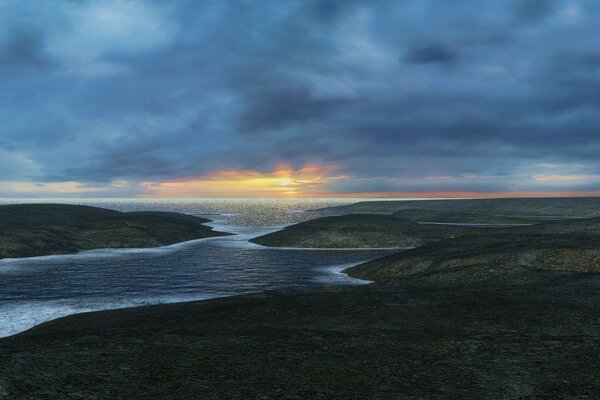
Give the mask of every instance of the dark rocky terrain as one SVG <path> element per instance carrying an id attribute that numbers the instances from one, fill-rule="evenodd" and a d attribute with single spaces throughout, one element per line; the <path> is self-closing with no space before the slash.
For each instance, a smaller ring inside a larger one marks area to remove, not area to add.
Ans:
<path id="1" fill-rule="evenodd" d="M 503 205 L 496 200 L 483 202 L 476 200 L 449 201 L 449 211 L 443 208 L 445 203 L 438 201 L 431 201 L 432 206 L 440 208 L 405 208 L 390 214 L 382 213 L 352 214 L 318 218 L 288 227 L 282 230 L 258 237 L 250 240 L 257 244 L 274 247 L 339 248 L 384 247 L 410 248 L 448 239 L 467 236 L 553 234 L 581 233 L 592 234 L 600 234 L 600 218 L 573 215 L 570 210 L 552 206 L 554 199 L 550 200 L 551 205 L 539 207 L 554 215 L 534 216 L 539 213 L 534 207 L 538 202 L 530 203 L 527 209 L 522 203 L 524 199 L 519 199 L 516 205 L 520 213 L 505 210 Z M 367 207 L 358 202 L 360 211 L 365 209 L 385 211 L 391 202 L 376 202 L 374 206 Z M 475 202 L 471 208 L 480 212 L 454 211 L 454 209 L 469 209 L 469 201 Z M 410 202 L 427 207 L 428 201 Z M 599 214 L 590 208 L 585 214 L 590 215 Z M 499 210 L 511 215 L 493 215 Z M 513 199 L 507 199 L 508 204 L 514 203 Z M 583 201 L 593 203 L 588 198 Z"/>
<path id="2" fill-rule="evenodd" d="M 202 225 L 210 220 L 182 214 L 163 212 L 134 212 L 126 213 L 94 207 L 53 204 L 0 205 L 0 258 L 12 258 L 71 253 L 84 250 L 104 248 L 130 248 L 153 247 L 208 237 L 226 235 L 226 233 L 213 231 L 211 227 Z"/>
<path id="3" fill-rule="evenodd" d="M 366 286 L 317 288 L 303 291 L 273 292 L 204 301 L 81 314 L 50 321 L 21 334 L 0 340 L 0 399 L 423 399 L 600 399 L 600 279 L 600 237 L 597 217 L 546 222 L 518 228 L 475 229 L 472 234 L 441 240 L 346 270 L 352 276 L 377 281 Z M 403 215 L 401 221 L 415 222 Z"/>
<path id="4" fill-rule="evenodd" d="M 468 270 L 479 267 L 456 267 L 456 275 L 481 276 L 480 280 L 449 279 L 448 274 L 437 280 L 435 272 L 411 275 L 361 287 L 320 289 L 289 293 L 269 293 L 213 300 L 75 315 L 47 323 L 17 336 L 0 340 L 0 398 L 5 399 L 387 399 L 541 398 L 592 399 L 600 397 L 600 274 L 511 268 L 504 271 L 483 269 L 472 275 Z"/>

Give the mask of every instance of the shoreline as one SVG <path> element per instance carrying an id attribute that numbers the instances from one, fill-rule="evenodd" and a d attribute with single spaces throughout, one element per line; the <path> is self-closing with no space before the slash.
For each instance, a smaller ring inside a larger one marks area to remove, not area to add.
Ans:
<path id="1" fill-rule="evenodd" d="M 305 288 L 295 288 L 272 290 L 249 291 L 244 293 L 218 295 L 200 295 L 196 299 L 193 295 L 191 299 L 182 300 L 150 302 L 143 304 L 128 304 L 121 306 L 93 309 L 94 308 L 80 310 L 76 312 L 62 314 L 55 317 L 33 325 L 21 331 L 4 336 L 0 335 L 0 345 L 2 340 L 14 337 L 23 334 L 44 324 L 51 323 L 64 318 L 73 317 L 90 314 L 126 310 L 137 310 L 141 311 L 148 308 L 165 305 L 181 305 L 199 303 L 216 299 L 225 299 L 242 297 L 247 296 L 258 296 L 275 292 L 286 295 L 292 295 L 297 292 L 309 291 L 331 287 L 338 287 L 342 288 L 346 287 L 363 286 L 375 283 L 372 281 L 353 277 L 344 271 L 363 263 L 358 262 L 319 268 L 314 270 L 325 273 L 325 277 L 318 279 L 318 275 L 314 277 L 316 285 Z M 335 281 L 328 281 L 326 276 L 336 276 L 338 275 L 344 276 L 347 283 L 335 283 Z"/>
<path id="2" fill-rule="evenodd" d="M 76 314 L 46 322 L 21 333 L 0 339 L 0 357 L 5 361 L 0 380 L 8 398 L 45 397 L 59 398 L 66 390 L 100 398 L 198 398 L 207 393 L 214 398 L 284 398 L 290 393 L 298 398 L 398 398 L 398 392 L 417 398 L 515 398 L 526 397 L 595 398 L 600 392 L 600 385 L 593 377 L 600 366 L 597 321 L 589 317 L 600 300 L 594 295 L 600 286 L 600 277 L 587 282 L 578 273 L 533 272 L 533 282 L 517 282 L 501 279 L 493 284 L 433 283 L 418 277 L 380 284 L 318 287 L 288 291 L 269 291 L 219 298 Z"/>
<path id="3" fill-rule="evenodd" d="M 80 258 L 99 256 L 112 257 L 130 253 L 160 252 L 164 251 L 175 250 L 180 247 L 184 247 L 202 241 L 218 239 L 225 237 L 237 235 L 235 234 L 231 234 L 224 236 L 219 236 L 200 238 L 159 246 L 148 247 L 116 248 L 101 248 L 85 250 L 69 253 L 32 256 L 13 258 L 0 258 L 0 264 L 9 262 L 32 261 L 42 261 L 45 259 L 52 259 L 70 257 L 82 257 Z"/>

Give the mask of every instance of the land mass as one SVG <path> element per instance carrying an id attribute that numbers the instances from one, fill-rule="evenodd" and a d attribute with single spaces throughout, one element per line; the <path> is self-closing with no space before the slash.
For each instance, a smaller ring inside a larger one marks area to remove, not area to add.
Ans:
<path id="1" fill-rule="evenodd" d="M 489 216 L 508 216 L 515 215 L 523 217 L 545 218 L 562 217 L 600 217 L 600 197 L 589 197 L 587 198 L 526 198 L 504 199 L 466 199 L 427 200 L 389 201 L 365 201 L 347 205 L 324 208 L 320 211 L 347 213 L 395 213 L 407 209 L 442 210 L 446 212 L 459 212 L 479 214 L 485 214 Z"/>
<path id="2" fill-rule="evenodd" d="M 218 232 L 203 224 L 211 220 L 183 214 L 167 212 L 129 212 L 125 213 L 112 210 L 86 206 L 55 204 L 20 204 L 0 206 L 0 258 L 13 258 L 72 253 L 84 250 L 107 248 L 140 248 L 162 246 L 190 240 L 226 235 L 228 233 Z"/>
<path id="3" fill-rule="evenodd" d="M 460 236 L 477 234 L 484 229 L 488 232 L 490 228 L 484 228 L 473 225 L 442 225 L 427 223 L 422 223 L 393 214 L 389 215 L 373 214 L 352 214 L 348 215 L 323 217 L 290 226 L 278 231 L 249 240 L 257 244 L 272 247 L 312 248 L 409 248 L 444 239 Z M 518 221 L 524 226 L 531 221 L 524 222 L 508 218 L 501 221 L 508 223 Z M 415 210 L 416 213 L 423 214 L 423 210 Z M 444 223 L 450 220 L 440 219 Z"/>
<path id="4" fill-rule="evenodd" d="M 0 340 L 0 399 L 25 399 L 36 398 L 161 399 L 373 399 L 556 398 L 583 399 L 600 397 L 600 270 L 600 218 L 574 218 L 512 228 L 474 229 L 470 235 L 441 239 L 410 250 L 353 267 L 346 271 L 352 276 L 375 281 L 369 285 L 350 287 L 330 287 L 288 292 L 270 292 L 222 299 L 80 314 L 51 321 L 15 336 Z M 402 215 L 404 222 L 421 216 Z M 445 217 L 451 220 L 453 209 Z"/>
<path id="5" fill-rule="evenodd" d="M 580 199 L 517 199 L 418 201 L 397 202 L 393 201 L 367 202 L 325 209 L 326 211 L 345 212 L 350 214 L 323 217 L 287 227 L 282 230 L 255 238 L 250 242 L 271 247 L 326 248 L 377 248 L 381 247 L 410 248 L 452 238 L 479 235 L 504 234 L 538 234 L 576 232 L 600 233 L 597 216 L 600 216 L 600 201 L 595 198 Z"/>

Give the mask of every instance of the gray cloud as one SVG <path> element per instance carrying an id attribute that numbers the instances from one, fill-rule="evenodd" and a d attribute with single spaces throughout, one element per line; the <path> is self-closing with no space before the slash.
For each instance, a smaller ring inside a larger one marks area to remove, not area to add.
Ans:
<path id="1" fill-rule="evenodd" d="M 23 31 L 11 32 L 5 40 L 0 46 L 0 71 L 8 72 L 9 71 L 17 72 L 21 70 L 35 69 L 35 70 L 49 66 L 51 63 L 45 51 L 43 39 L 40 35 L 33 32 Z"/>
<path id="2" fill-rule="evenodd" d="M 515 17 L 520 20 L 526 22 L 538 21 L 550 15 L 554 10 L 555 2 L 550 0 L 516 0 L 513 5 L 514 9 Z"/>
<path id="3" fill-rule="evenodd" d="M 425 44 L 417 45 L 410 47 L 405 57 L 406 62 L 417 64 L 432 64 L 443 63 L 441 64 L 453 63 L 457 61 L 459 57 L 458 53 L 448 46 L 438 43 L 429 43 Z"/>

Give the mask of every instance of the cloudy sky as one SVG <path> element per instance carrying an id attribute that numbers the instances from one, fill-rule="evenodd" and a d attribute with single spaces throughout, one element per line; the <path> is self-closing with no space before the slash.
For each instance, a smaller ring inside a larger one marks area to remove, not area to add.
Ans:
<path id="1" fill-rule="evenodd" d="M 600 193 L 600 4 L 595 0 L 509 0 L 487 1 L 457 0 L 125 0 L 0 0 L 0 197 L 233 196 L 237 197 L 352 196 L 429 196 L 575 194 Z"/>

